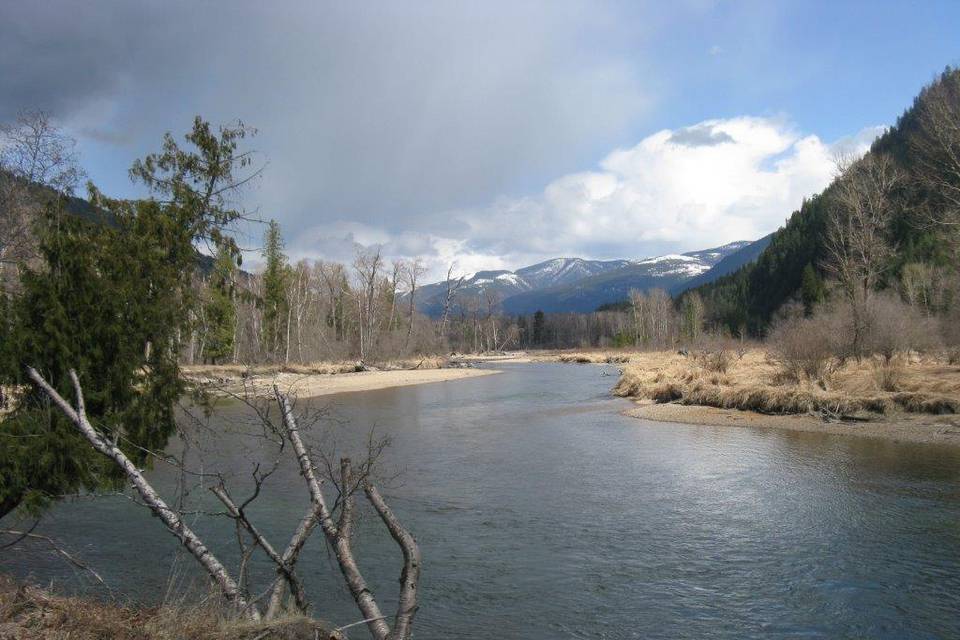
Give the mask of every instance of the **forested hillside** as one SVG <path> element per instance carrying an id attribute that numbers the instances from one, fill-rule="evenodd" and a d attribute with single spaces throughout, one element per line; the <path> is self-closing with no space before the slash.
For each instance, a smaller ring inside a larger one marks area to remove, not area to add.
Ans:
<path id="1" fill-rule="evenodd" d="M 885 239 L 891 249 L 877 268 L 879 288 L 902 285 L 905 269 L 910 280 L 920 276 L 926 281 L 918 283 L 938 299 L 930 302 L 941 307 L 949 305 L 950 292 L 940 272 L 955 262 L 958 196 L 960 185 L 960 167 L 956 153 L 960 147 L 960 70 L 948 68 L 938 79 L 919 94 L 912 105 L 885 134 L 875 141 L 868 156 L 893 158 L 895 170 L 904 176 L 891 191 L 891 214 L 885 224 Z M 773 236 L 768 247 L 756 261 L 727 276 L 692 290 L 703 298 L 711 322 L 735 333 L 744 327 L 755 335 L 765 331 L 777 310 L 792 299 L 802 303 L 809 309 L 827 294 L 823 283 L 830 275 L 827 265 L 829 249 L 828 226 L 831 210 L 839 196 L 837 192 L 839 181 L 835 180 L 824 192 L 807 200 Z"/>

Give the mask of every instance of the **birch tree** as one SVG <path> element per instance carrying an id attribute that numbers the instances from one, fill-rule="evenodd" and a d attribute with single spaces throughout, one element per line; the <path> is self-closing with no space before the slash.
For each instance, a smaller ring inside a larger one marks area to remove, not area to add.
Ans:
<path id="1" fill-rule="evenodd" d="M 904 176 L 889 155 L 870 153 L 858 161 L 840 161 L 840 176 L 836 184 L 827 231 L 825 270 L 835 277 L 850 308 L 852 327 L 850 351 L 858 357 L 862 353 L 864 339 L 869 327 L 868 304 L 883 272 L 888 268 L 893 249 L 888 238 L 888 228 L 895 212 L 894 193 L 903 184 Z"/>
<path id="2" fill-rule="evenodd" d="M 289 398 L 274 387 L 275 399 L 280 409 L 283 428 L 271 430 L 290 445 L 305 482 L 311 503 L 283 551 L 278 551 L 247 514 L 247 506 L 260 495 L 264 480 L 277 468 L 276 462 L 265 474 L 254 471 L 255 489 L 252 497 L 241 502 L 234 499 L 222 478 L 211 489 L 239 530 L 250 536 L 252 548 L 241 547 L 244 557 L 257 548 L 277 566 L 276 579 L 256 598 L 247 585 L 243 561 L 239 576 L 231 573 L 217 555 L 185 520 L 181 511 L 168 503 L 154 488 L 139 469 L 116 443 L 94 425 L 87 414 L 83 390 L 76 372 L 71 370 L 69 375 L 74 391 L 74 403 L 68 402 L 36 369 L 28 368 L 28 376 L 73 426 L 90 447 L 118 467 L 146 506 L 205 571 L 238 615 L 255 621 L 274 618 L 282 613 L 283 594 L 288 588 L 297 612 L 307 613 L 309 606 L 304 586 L 296 571 L 296 564 L 310 534 L 319 526 L 334 553 L 343 578 L 362 616 L 362 621 L 376 640 L 407 640 L 411 637 L 414 618 L 419 607 L 418 591 L 421 568 L 421 554 L 417 542 L 389 506 L 373 480 L 372 471 L 383 446 L 372 441 L 366 458 L 357 466 L 347 456 L 339 459 L 339 475 L 330 478 L 339 492 L 332 506 L 323 489 L 325 479 L 318 469 L 316 457 L 304 440 Z M 363 493 L 399 549 L 403 558 L 397 607 L 391 623 L 380 607 L 359 567 L 353 544 L 353 530 L 356 519 L 355 495 Z M 343 638 L 341 631 L 353 624 L 334 629 L 334 637 Z"/>
<path id="3" fill-rule="evenodd" d="M 419 279 L 426 271 L 420 258 L 416 258 L 412 262 L 408 263 L 404 273 L 408 300 L 408 322 L 406 335 L 404 343 L 404 352 L 408 351 L 413 333 L 416 313 L 416 296 Z"/>

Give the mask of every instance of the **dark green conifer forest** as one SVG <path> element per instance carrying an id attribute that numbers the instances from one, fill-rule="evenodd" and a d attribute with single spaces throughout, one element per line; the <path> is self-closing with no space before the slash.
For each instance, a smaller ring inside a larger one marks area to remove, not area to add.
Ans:
<path id="1" fill-rule="evenodd" d="M 874 142 L 870 154 L 889 154 L 908 178 L 895 195 L 896 213 L 887 230 L 887 239 L 894 249 L 883 271 L 881 287 L 895 287 L 908 265 L 925 265 L 934 269 L 955 269 L 957 262 L 957 194 L 960 187 L 960 176 L 954 155 L 960 148 L 956 125 L 960 109 L 960 70 L 948 67 L 938 79 L 919 94 L 912 105 L 887 132 Z M 823 298 L 820 281 L 826 278 L 827 228 L 836 187 L 836 181 L 820 194 L 805 201 L 780 230 L 775 233 L 769 246 L 755 262 L 696 290 L 707 305 L 709 322 L 736 334 L 744 326 L 752 335 L 763 335 L 778 309 L 792 299 L 808 305 Z M 940 307 L 952 305 L 948 295 L 940 296 Z"/>

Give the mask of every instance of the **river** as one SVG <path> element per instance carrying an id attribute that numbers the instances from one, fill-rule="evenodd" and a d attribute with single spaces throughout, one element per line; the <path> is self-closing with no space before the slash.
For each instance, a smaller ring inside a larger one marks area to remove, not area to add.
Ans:
<path id="1" fill-rule="evenodd" d="M 328 438 L 350 450 L 372 425 L 393 439 L 383 464 L 400 473 L 386 492 L 395 510 L 419 539 L 425 562 L 415 636 L 423 639 L 698 638 L 960 638 L 960 450 L 857 438 L 759 429 L 695 426 L 647 422 L 619 415 L 630 403 L 608 395 L 617 375 L 614 367 L 549 364 L 501 364 L 502 374 L 451 382 L 332 396 L 299 405 L 328 408 Z M 113 593 L 150 603 L 162 599 L 171 577 L 185 584 L 195 572 L 191 562 L 174 551 L 176 542 L 141 507 L 121 497 L 78 500 L 58 505 L 41 527 L 102 572 Z M 300 568 L 321 616 L 343 625 L 359 618 L 317 533 L 306 548 Z M 253 512 L 257 523 L 282 548 L 306 505 L 303 483 L 291 464 L 279 470 Z M 391 611 L 399 567 L 398 550 L 371 518 L 361 528 L 358 554 L 384 610 Z M 32 552 L 4 557 L 0 569 L 76 590 L 94 588 L 88 579 L 36 546 Z M 227 440 L 207 455 L 207 465 L 226 465 L 242 478 L 262 452 L 253 444 Z M 197 524 L 218 551 L 231 545 L 232 529 L 207 517 Z M 237 403 L 219 408 L 213 426 L 237 424 L 249 410 Z M 158 485 L 170 488 L 174 474 L 160 467 L 151 473 Z M 270 571 L 261 560 L 255 571 Z"/>

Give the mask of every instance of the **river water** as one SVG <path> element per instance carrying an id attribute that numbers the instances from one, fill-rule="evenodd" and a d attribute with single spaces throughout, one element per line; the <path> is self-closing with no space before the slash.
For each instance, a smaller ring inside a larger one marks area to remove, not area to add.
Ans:
<path id="1" fill-rule="evenodd" d="M 383 458 L 386 468 L 400 472 L 385 494 L 422 545 L 424 568 L 416 638 L 492 638 L 543 640 L 558 638 L 960 638 L 960 451 L 856 438 L 756 429 L 651 423 L 619 415 L 630 403 L 608 396 L 617 374 L 613 367 L 503 363 L 501 374 L 452 382 L 342 395 L 299 404 L 329 410 L 326 439 L 346 450 L 360 443 L 371 424 L 394 441 Z M 141 507 L 123 498 L 103 498 L 60 504 L 41 527 L 99 570 L 115 595 L 153 603 L 163 598 L 171 577 L 187 584 L 195 573 L 191 561 L 175 552 L 175 543 Z M 317 532 L 305 550 L 300 568 L 321 616 L 342 625 L 359 619 Z M 290 464 L 278 472 L 252 514 L 276 545 L 283 547 L 306 504 L 302 480 Z M 385 611 L 391 611 L 400 563 L 397 549 L 371 517 L 361 527 L 358 544 L 361 563 Z M 3 556 L 1 569 L 74 589 L 93 589 L 90 581 L 36 546 L 34 552 Z M 227 439 L 205 458 L 208 465 L 232 468 L 241 484 L 251 460 L 265 455 L 255 444 Z M 231 528 L 206 516 L 196 524 L 217 550 L 230 548 Z M 214 426 L 237 424 L 248 411 L 240 404 L 219 409 Z M 169 488 L 174 478 L 168 469 L 151 472 L 158 485 Z M 269 565 L 258 560 L 254 572 L 269 572 Z"/>

